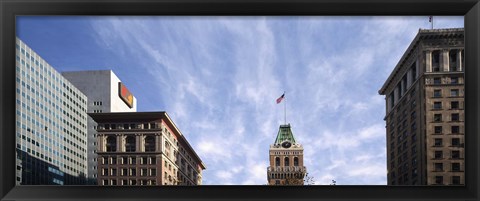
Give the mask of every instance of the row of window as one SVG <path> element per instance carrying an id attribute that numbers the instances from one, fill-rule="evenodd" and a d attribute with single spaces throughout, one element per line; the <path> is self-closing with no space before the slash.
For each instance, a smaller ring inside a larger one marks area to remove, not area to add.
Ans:
<path id="1" fill-rule="evenodd" d="M 451 163 L 451 167 L 449 171 L 456 172 L 460 172 L 461 170 L 462 172 L 461 167 L 460 163 Z M 437 172 L 441 172 L 445 171 L 444 167 L 444 163 L 434 163 L 434 171 Z"/>
<path id="2" fill-rule="evenodd" d="M 461 159 L 460 151 L 458 150 L 452 150 L 450 153 L 450 157 L 448 158 L 453 159 Z M 434 151 L 434 159 L 440 160 L 438 159 L 443 159 L 447 156 L 445 156 L 443 151 L 441 150 L 436 150 L 438 151 Z"/>
<path id="3" fill-rule="evenodd" d="M 117 173 L 117 168 L 102 168 L 102 176 L 152 176 L 157 176 L 157 170 L 156 168 L 121 168 L 119 173 L 118 171 Z M 138 169 L 139 174 L 137 175 L 137 169 Z"/>
<path id="4" fill-rule="evenodd" d="M 460 121 L 460 117 L 459 113 L 452 113 L 450 116 L 450 121 L 454 122 L 458 122 Z M 438 123 L 438 122 L 442 122 L 443 121 L 442 118 L 442 114 L 434 114 L 433 118 L 433 122 Z"/>
<path id="5" fill-rule="evenodd" d="M 456 110 L 460 109 L 459 105 L 459 101 L 450 101 L 450 109 L 455 110 Z M 440 101 L 435 101 L 433 105 L 433 110 L 438 110 L 442 109 L 442 102 Z"/>
<path id="6" fill-rule="evenodd" d="M 157 160 L 156 157 L 138 156 L 140 157 L 130 156 L 117 156 L 119 157 L 113 156 L 102 156 L 101 160 L 101 164 L 109 165 L 122 164 L 134 165 L 137 164 L 137 160 L 138 158 L 138 163 L 144 165 L 144 164 L 153 165 L 157 164 Z"/>
<path id="7" fill-rule="evenodd" d="M 433 98 L 439 98 L 443 97 L 442 89 L 434 89 L 433 92 Z M 456 97 L 460 96 L 459 91 L 459 89 L 450 89 L 450 97 Z"/>
<path id="8" fill-rule="evenodd" d="M 155 179 L 121 179 L 123 178 L 119 179 L 120 183 L 120 185 L 126 186 L 131 185 L 157 185 L 157 183 Z M 118 185 L 117 183 L 117 179 L 104 179 L 101 184 L 104 185 Z"/>
<path id="9" fill-rule="evenodd" d="M 122 129 L 156 129 L 160 128 L 158 123 L 139 123 L 141 124 L 135 123 L 124 123 L 122 124 L 98 124 L 97 129 L 100 130 Z"/>
<path id="10" fill-rule="evenodd" d="M 460 67 L 457 56 L 458 56 L 459 52 L 460 52 L 462 64 L 464 63 L 464 57 L 463 50 L 460 50 L 454 49 L 444 53 L 448 54 L 448 64 L 449 70 L 450 72 L 461 71 Z M 443 71 L 441 68 L 440 62 L 441 52 L 440 50 L 434 50 L 436 51 L 432 51 L 431 55 L 432 55 L 431 59 L 432 71 L 435 72 L 439 72 Z"/>
<path id="11" fill-rule="evenodd" d="M 283 165 L 286 166 L 290 166 L 290 161 L 289 157 L 285 157 L 284 160 L 284 161 Z M 293 160 L 293 164 L 294 166 L 298 166 L 299 164 L 299 159 L 298 157 L 294 157 Z M 281 165 L 280 163 L 280 159 L 279 157 L 275 157 L 275 166 L 277 166 L 277 167 Z"/>
<path id="12" fill-rule="evenodd" d="M 451 141 L 450 146 L 453 147 L 464 147 L 464 143 L 461 143 L 461 142 L 460 138 L 452 138 Z M 434 141 L 433 146 L 435 147 L 439 147 L 444 146 L 443 141 L 443 139 L 441 138 L 434 138 Z"/>
<path id="13" fill-rule="evenodd" d="M 452 125 L 454 126 L 450 126 L 450 134 L 460 134 L 460 126 L 456 125 Z M 434 134 L 444 134 L 444 131 L 443 126 L 434 126 Z"/>

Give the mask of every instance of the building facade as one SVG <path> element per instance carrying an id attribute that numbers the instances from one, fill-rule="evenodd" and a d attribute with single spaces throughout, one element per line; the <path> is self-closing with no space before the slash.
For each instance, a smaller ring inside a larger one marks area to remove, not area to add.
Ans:
<path id="1" fill-rule="evenodd" d="M 464 135 L 464 29 L 432 29 L 424 30 L 420 29 L 418 33 L 387 80 L 379 91 L 380 95 L 386 95 L 386 115 L 384 119 L 386 121 L 388 185 L 464 185 Z"/>
<path id="2" fill-rule="evenodd" d="M 17 38 L 16 43 L 16 170 L 16 185 L 76 185 L 85 184 L 87 169 L 86 149 L 87 145 L 87 97 L 23 42 Z"/>
<path id="3" fill-rule="evenodd" d="M 306 174 L 306 168 L 303 164 L 303 147 L 301 144 L 297 143 L 292 133 L 290 124 L 286 125 L 280 125 L 280 127 L 274 144 L 270 145 L 269 152 L 269 159 L 270 165 L 267 169 L 267 179 L 269 185 L 304 185 L 304 178 Z"/>
<path id="4" fill-rule="evenodd" d="M 166 112 L 144 112 L 124 113 L 90 113 L 89 115 L 98 123 L 97 132 L 98 175 L 97 180 L 99 185 L 202 185 L 202 172 L 206 167 L 205 165 L 170 118 Z"/>
<path id="5" fill-rule="evenodd" d="M 116 75 L 110 70 L 95 70 L 93 71 L 84 71 L 62 72 L 62 76 L 68 80 L 88 98 L 87 107 L 87 112 L 90 113 L 126 112 L 136 112 L 137 108 L 137 100 Z M 88 172 L 88 184 L 95 185 L 97 184 L 97 160 L 96 129 L 97 123 L 88 115 L 87 128 L 88 126 L 87 150 Z"/>

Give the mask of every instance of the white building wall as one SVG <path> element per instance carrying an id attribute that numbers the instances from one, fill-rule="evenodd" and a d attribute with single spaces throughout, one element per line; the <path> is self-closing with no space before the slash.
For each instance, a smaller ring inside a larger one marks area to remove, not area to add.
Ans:
<path id="1" fill-rule="evenodd" d="M 71 82 L 88 97 L 88 113 L 126 112 L 136 112 L 136 99 L 134 96 L 134 103 L 132 108 L 128 107 L 119 96 L 118 82 L 121 82 L 119 78 L 110 70 L 95 70 L 93 71 L 83 71 L 63 72 L 62 75 Z M 95 121 L 90 117 L 88 117 L 88 172 L 89 184 L 96 184 L 98 172 L 97 165 L 97 157 L 96 150 L 97 152 L 96 132 L 95 128 L 97 125 Z"/>

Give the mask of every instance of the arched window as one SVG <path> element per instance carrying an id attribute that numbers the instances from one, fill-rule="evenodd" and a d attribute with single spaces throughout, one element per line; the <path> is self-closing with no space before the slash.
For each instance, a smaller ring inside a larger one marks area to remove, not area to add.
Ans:
<path id="1" fill-rule="evenodd" d="M 145 152 L 151 152 L 155 151 L 155 136 L 146 136 L 145 139 Z"/>
<path id="2" fill-rule="evenodd" d="M 437 50 L 432 52 L 432 64 L 431 62 L 433 72 L 439 72 L 440 70 L 440 51 Z"/>
<path id="3" fill-rule="evenodd" d="M 284 162 L 284 166 L 289 166 L 289 158 L 287 157 L 285 157 Z"/>
<path id="4" fill-rule="evenodd" d="M 294 157 L 294 166 L 298 166 L 299 164 L 299 162 L 298 157 Z"/>
<path id="5" fill-rule="evenodd" d="M 109 152 L 115 152 L 116 150 L 116 137 L 114 136 L 108 136 L 106 140 L 106 151 Z"/>
<path id="6" fill-rule="evenodd" d="M 275 166 L 280 166 L 280 159 L 281 158 L 277 157 L 275 159 Z"/>
<path id="7" fill-rule="evenodd" d="M 457 50 L 450 50 L 449 53 L 449 63 L 450 71 L 457 71 Z"/>
<path id="8" fill-rule="evenodd" d="M 127 136 L 126 139 L 126 145 L 125 143 L 126 152 L 133 152 L 137 151 L 135 149 L 136 139 L 135 141 L 135 136 Z"/>

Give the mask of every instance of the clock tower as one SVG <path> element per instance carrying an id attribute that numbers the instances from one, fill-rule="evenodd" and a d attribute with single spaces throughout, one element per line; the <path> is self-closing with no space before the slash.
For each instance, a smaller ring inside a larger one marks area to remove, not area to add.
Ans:
<path id="1" fill-rule="evenodd" d="M 303 164 L 303 146 L 295 141 L 295 139 L 291 130 L 290 124 L 286 125 L 280 125 L 280 127 L 274 144 L 270 145 L 269 152 L 269 157 L 270 165 L 267 170 L 268 184 L 271 185 L 303 185 L 306 172 L 306 168 Z"/>

